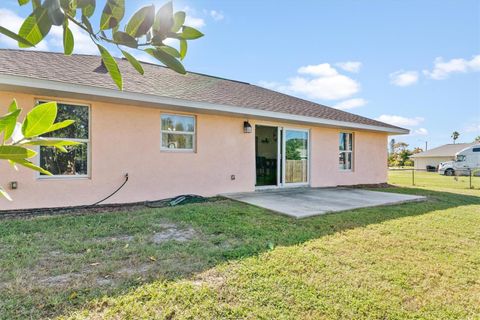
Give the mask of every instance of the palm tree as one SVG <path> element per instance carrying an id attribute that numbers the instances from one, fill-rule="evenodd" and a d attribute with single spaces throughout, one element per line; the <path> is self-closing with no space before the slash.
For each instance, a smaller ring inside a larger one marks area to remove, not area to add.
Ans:
<path id="1" fill-rule="evenodd" d="M 452 134 L 451 138 L 453 139 L 453 143 L 455 144 L 457 139 L 459 138 L 460 134 L 460 133 L 456 131 L 455 130 Z"/>

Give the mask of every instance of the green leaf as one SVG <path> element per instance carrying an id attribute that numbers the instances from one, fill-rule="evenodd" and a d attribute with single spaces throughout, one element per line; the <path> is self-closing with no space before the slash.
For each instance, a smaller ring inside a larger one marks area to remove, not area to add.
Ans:
<path id="1" fill-rule="evenodd" d="M 112 28 L 118 25 L 124 16 L 125 10 L 125 0 L 108 0 L 103 10 L 100 22 L 100 30 L 107 30 Z"/>
<path id="2" fill-rule="evenodd" d="M 46 175 L 52 175 L 50 172 L 38 166 L 27 160 L 23 159 L 15 159 L 10 161 L 23 166 L 28 168 L 39 172 Z"/>
<path id="3" fill-rule="evenodd" d="M 31 1 L 32 3 L 32 9 L 34 10 L 40 7 L 41 7 L 41 0 L 33 0 Z"/>
<path id="4" fill-rule="evenodd" d="M 127 33 L 134 37 L 140 37 L 146 34 L 151 28 L 154 22 L 155 18 L 155 5 L 144 7 L 138 10 L 132 17 L 129 21 L 125 29 Z"/>
<path id="5" fill-rule="evenodd" d="M 173 17 L 173 6 L 171 1 L 163 5 L 157 12 L 153 26 L 153 30 L 155 35 L 161 35 L 164 39 L 168 33 L 172 28 L 174 24 Z"/>
<path id="6" fill-rule="evenodd" d="M 82 15 L 81 20 L 82 22 L 85 26 L 89 32 L 93 34 L 94 33 L 93 28 L 88 18 L 84 15 Z"/>
<path id="7" fill-rule="evenodd" d="M 184 26 L 182 29 L 181 37 L 184 39 L 188 40 L 192 40 L 197 39 L 205 35 L 193 27 Z"/>
<path id="8" fill-rule="evenodd" d="M 158 47 L 159 49 L 164 51 L 172 56 L 176 58 L 180 58 L 181 56 L 177 49 L 176 49 L 173 47 L 165 45 Z"/>
<path id="9" fill-rule="evenodd" d="M 63 29 L 63 38 L 64 54 L 67 55 L 71 55 L 73 51 L 74 47 L 74 39 L 72 31 L 69 28 L 67 23 L 65 23 Z"/>
<path id="10" fill-rule="evenodd" d="M 149 48 L 144 51 L 148 53 L 160 61 L 168 67 L 180 74 L 186 74 L 186 71 L 184 67 L 181 62 L 174 57 L 167 53 L 161 50 Z"/>
<path id="11" fill-rule="evenodd" d="M 68 0 L 60 0 L 60 4 L 65 13 L 69 14 L 70 16 L 74 17 L 76 16 L 77 2 L 78 1 Z"/>
<path id="12" fill-rule="evenodd" d="M 77 7 L 82 9 L 82 15 L 83 15 L 89 18 L 93 15 L 96 7 L 96 0 L 77 0 Z"/>
<path id="13" fill-rule="evenodd" d="M 42 7 L 37 7 L 34 12 L 27 17 L 20 28 L 19 32 L 19 36 L 22 37 L 32 44 L 35 45 L 39 43 L 49 32 L 51 28 L 52 23 L 48 15 L 48 10 Z M 26 48 L 32 46 L 26 44 L 19 41 L 18 45 L 21 48 Z"/>
<path id="14" fill-rule="evenodd" d="M 61 8 L 60 1 L 61 0 L 45 0 L 44 3 L 43 7 L 47 9 L 49 18 L 52 24 L 58 26 L 59 26 L 63 24 L 65 20 L 65 16 Z"/>
<path id="15" fill-rule="evenodd" d="M 174 14 L 174 23 L 170 31 L 175 33 L 178 32 L 185 22 L 186 14 L 186 13 L 182 11 L 179 11 Z"/>
<path id="16" fill-rule="evenodd" d="M 12 201 L 13 201 L 12 199 L 6 191 L 1 187 L 0 188 L 0 195 L 1 195 L 7 199 L 7 200 Z"/>
<path id="17" fill-rule="evenodd" d="M 163 41 L 165 38 L 165 37 L 159 34 L 155 34 L 151 39 L 151 43 L 152 45 L 157 47 L 158 46 L 162 46 L 164 45 Z"/>
<path id="18" fill-rule="evenodd" d="M 1 26 L 0 27 L 0 33 L 4 34 L 4 35 L 9 37 L 15 40 L 20 43 L 21 43 L 26 47 L 34 47 L 34 44 L 33 44 L 29 41 L 15 33 Z"/>
<path id="19" fill-rule="evenodd" d="M 132 48 L 136 48 L 138 47 L 138 43 L 137 40 L 127 33 L 126 32 L 118 31 L 114 33 L 113 34 L 113 39 L 116 43 L 120 45 L 124 45 Z"/>
<path id="20" fill-rule="evenodd" d="M 103 62 L 111 77 L 116 84 L 119 89 L 122 90 L 123 88 L 123 83 L 121 74 L 118 65 L 115 60 L 112 56 L 107 49 L 102 46 L 97 44 L 97 46 L 101 54 Z"/>
<path id="21" fill-rule="evenodd" d="M 57 139 L 53 139 L 37 138 L 37 139 L 29 141 L 27 141 L 23 144 L 21 145 L 26 145 L 45 146 L 49 147 L 66 146 L 81 145 L 82 143 L 80 142 L 67 140 Z"/>
<path id="22" fill-rule="evenodd" d="M 33 157 L 37 154 L 35 151 L 19 146 L 0 146 L 0 159 L 6 159 L 14 161 L 16 160 L 20 160 Z"/>
<path id="23" fill-rule="evenodd" d="M 142 75 L 144 74 L 144 70 L 142 66 L 136 58 L 127 52 L 123 50 L 121 50 L 121 51 L 123 55 L 136 70 Z"/>
<path id="24" fill-rule="evenodd" d="M 11 103 L 8 109 L 8 112 L 12 112 L 18 109 L 19 109 L 18 106 L 16 99 L 14 98 Z"/>
<path id="25" fill-rule="evenodd" d="M 188 45 L 186 40 L 185 39 L 181 39 L 180 42 L 180 58 L 182 61 L 185 57 L 187 53 Z"/>
<path id="26" fill-rule="evenodd" d="M 19 5 L 22 6 L 29 3 L 31 1 L 29 0 L 18 0 Z"/>
<path id="27" fill-rule="evenodd" d="M 22 126 L 22 131 L 23 135 L 27 138 L 38 136 L 46 132 L 53 124 L 56 118 L 57 114 L 57 102 L 48 102 L 46 103 L 40 104 L 35 107 L 27 114 Z"/>
<path id="28" fill-rule="evenodd" d="M 48 129 L 43 133 L 47 133 L 52 132 L 57 130 L 62 129 L 69 126 L 75 122 L 74 120 L 66 120 L 61 122 L 55 123 Z"/>
<path id="29" fill-rule="evenodd" d="M 17 116 L 12 116 L 13 118 L 8 122 L 4 128 L 5 129 L 4 136 L 4 142 L 8 140 L 12 135 L 15 129 L 18 116 L 21 111 L 18 107 L 16 99 L 13 99 L 8 109 L 8 113 L 17 114 Z M 3 126 L 0 124 L 0 133 L 3 129 L 1 127 Z M 0 122 L 1 123 L 1 119 Z"/>
<path id="30" fill-rule="evenodd" d="M 0 133 L 5 130 L 3 138 L 4 141 L 7 141 L 12 135 L 15 128 L 16 122 L 19 115 L 21 111 L 21 109 L 17 109 L 8 113 L 4 116 L 0 118 Z"/>
<path id="31" fill-rule="evenodd" d="M 58 145 L 59 146 L 55 146 L 55 149 L 60 152 L 63 153 L 68 153 L 68 151 L 65 147 Z"/>

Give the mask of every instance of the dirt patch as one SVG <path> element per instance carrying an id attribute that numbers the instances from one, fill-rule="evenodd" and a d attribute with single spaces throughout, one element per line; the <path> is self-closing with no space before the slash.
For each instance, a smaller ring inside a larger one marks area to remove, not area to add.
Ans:
<path id="1" fill-rule="evenodd" d="M 103 277 L 99 277 L 97 278 L 96 279 L 96 284 L 100 286 L 110 286 L 114 284 L 114 281 L 112 279 Z"/>
<path id="2" fill-rule="evenodd" d="M 128 242 L 132 241 L 134 238 L 134 236 L 128 235 L 117 235 L 119 236 L 101 237 L 92 239 L 92 242 L 96 243 L 109 242 L 121 241 Z"/>
<path id="3" fill-rule="evenodd" d="M 129 267 L 125 267 L 120 269 L 115 272 L 118 274 L 124 276 L 130 276 L 138 274 L 142 274 L 146 273 L 153 268 L 153 264 L 143 264 L 139 265 L 133 265 Z"/>
<path id="4" fill-rule="evenodd" d="M 82 277 L 82 275 L 78 273 L 65 273 L 67 274 L 56 275 L 58 276 L 53 276 L 45 278 L 39 280 L 39 283 L 49 286 L 61 286 L 72 282 Z"/>
<path id="5" fill-rule="evenodd" d="M 197 232 L 193 228 L 181 229 L 176 225 L 172 224 L 163 224 L 164 230 L 157 232 L 152 236 L 152 240 L 155 244 L 159 244 L 163 243 L 167 241 L 174 240 L 179 242 L 183 242 L 191 240 L 198 236 Z"/>

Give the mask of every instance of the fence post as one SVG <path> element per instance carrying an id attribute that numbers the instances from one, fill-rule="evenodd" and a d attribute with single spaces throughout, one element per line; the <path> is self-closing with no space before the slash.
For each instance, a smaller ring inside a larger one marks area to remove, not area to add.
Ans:
<path id="1" fill-rule="evenodd" d="M 472 171 L 469 167 L 469 186 L 471 190 L 472 188 Z"/>
<path id="2" fill-rule="evenodd" d="M 415 186 L 415 169 L 412 169 L 412 186 Z"/>

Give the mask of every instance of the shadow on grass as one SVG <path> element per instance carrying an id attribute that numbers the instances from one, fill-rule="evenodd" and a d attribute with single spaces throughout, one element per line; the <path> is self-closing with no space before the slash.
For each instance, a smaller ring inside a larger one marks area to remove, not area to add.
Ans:
<path id="1" fill-rule="evenodd" d="M 409 216 L 413 216 L 465 205 L 480 204 L 480 197 L 410 188 L 379 189 L 381 191 L 428 196 L 428 201 L 381 207 L 366 208 L 297 220 L 272 213 L 267 210 L 228 200 L 168 208 L 79 216 L 46 217 L 27 220 L 16 220 L 0 222 L 0 271 L 0 315 L 10 319 L 19 318 L 42 318 L 68 313 L 101 296 L 115 297 L 157 280 L 169 281 L 189 278 L 222 263 L 257 255 L 278 246 L 291 246 L 346 230 Z M 182 230 L 195 230 L 195 236 L 185 241 L 166 241 L 158 244 L 151 240 L 153 235 L 164 227 Z M 53 278 L 63 280 L 52 285 L 44 280 Z M 7 284 L 2 287 L 2 281 Z"/>

